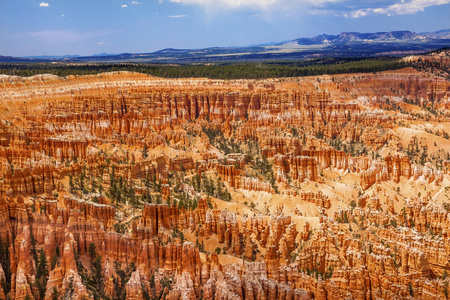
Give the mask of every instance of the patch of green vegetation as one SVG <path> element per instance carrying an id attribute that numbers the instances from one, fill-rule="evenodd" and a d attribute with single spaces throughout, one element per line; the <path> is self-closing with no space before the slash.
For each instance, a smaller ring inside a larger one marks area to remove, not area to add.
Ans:
<path id="1" fill-rule="evenodd" d="M 206 195 L 210 196 L 226 201 L 231 201 L 231 195 L 227 189 L 227 188 L 219 176 L 215 181 L 211 178 L 204 175 L 200 176 L 197 174 L 192 177 L 192 186 L 195 191 L 203 191 Z M 186 202 L 187 204 L 190 202 Z"/>
<path id="2" fill-rule="evenodd" d="M 320 58 L 304 60 L 288 61 L 230 62 L 226 63 L 206 64 L 202 63 L 173 65 L 166 64 L 122 63 L 90 63 L 73 65 L 62 63 L 6 63 L 0 64 L 0 74 L 23 76 L 31 76 L 41 74 L 53 74 L 58 76 L 79 75 L 91 75 L 105 72 L 122 71 L 133 71 L 160 77 L 169 78 L 205 77 L 215 79 L 257 79 L 283 77 L 291 77 L 362 72 L 374 72 L 397 69 L 409 66 L 399 58 L 380 57 L 367 59 L 355 58 Z"/>
<path id="3" fill-rule="evenodd" d="M 1 235 L 0 236 L 0 263 L 3 269 L 5 277 L 5 280 L 3 284 L 3 289 L 6 295 L 7 294 L 8 294 L 11 289 L 11 267 L 9 251 L 8 243 L 7 242 L 3 242 Z"/>

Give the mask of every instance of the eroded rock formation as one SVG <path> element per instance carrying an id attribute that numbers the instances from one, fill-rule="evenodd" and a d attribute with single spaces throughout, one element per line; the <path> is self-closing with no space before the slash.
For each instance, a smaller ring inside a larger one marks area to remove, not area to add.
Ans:
<path id="1" fill-rule="evenodd" d="M 0 97 L 5 104 L 15 100 L 22 105 L 0 108 L 0 299 L 77 299 L 100 298 L 153 299 L 342 299 L 446 299 L 449 280 L 449 156 L 449 82 L 409 69 L 378 73 L 258 80 L 161 79 L 135 73 L 118 73 L 72 77 L 39 76 L 30 79 L 0 78 Z"/>

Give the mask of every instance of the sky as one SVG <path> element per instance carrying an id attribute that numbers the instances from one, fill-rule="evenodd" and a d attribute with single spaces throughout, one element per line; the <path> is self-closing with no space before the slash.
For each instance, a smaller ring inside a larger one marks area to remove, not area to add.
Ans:
<path id="1" fill-rule="evenodd" d="M 254 45 L 271 42 L 280 42 L 302 37 L 310 37 L 321 34 L 336 34 L 347 31 L 372 32 L 402 30 L 410 30 L 418 33 L 446 29 L 450 29 L 450 0 L 137 0 L 0 0 L 0 55 L 8 56 L 75 55 L 90 55 L 104 53 L 148 53 L 167 48 L 194 49 L 209 47 Z"/>

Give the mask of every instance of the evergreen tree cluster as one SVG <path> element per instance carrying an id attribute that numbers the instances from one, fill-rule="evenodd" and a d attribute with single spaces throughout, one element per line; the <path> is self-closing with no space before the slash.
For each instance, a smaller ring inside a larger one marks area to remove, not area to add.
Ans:
<path id="1" fill-rule="evenodd" d="M 255 160 L 256 166 L 256 167 L 264 178 L 271 183 L 272 186 L 276 193 L 278 193 L 278 189 L 275 183 L 275 177 L 273 172 L 272 163 L 269 162 L 267 158 L 263 155 L 262 157 Z"/>
<path id="2" fill-rule="evenodd" d="M 211 144 L 217 148 L 226 155 L 230 154 L 231 153 L 237 153 L 241 152 L 240 147 L 238 143 L 236 143 L 234 139 L 229 139 L 225 138 L 221 130 L 219 129 L 215 129 L 207 127 L 203 127 L 203 132 L 207 135 L 209 139 Z"/>
<path id="3" fill-rule="evenodd" d="M 1 234 L 0 236 L 0 264 L 3 269 L 5 276 L 5 282 L 3 288 L 5 294 L 9 293 L 11 289 L 11 269 L 9 249 L 7 242 L 2 239 Z"/>
<path id="4" fill-rule="evenodd" d="M 20 76 L 31 76 L 41 74 L 53 74 L 58 76 L 79 75 L 91 75 L 105 72 L 122 71 L 129 71 L 138 72 L 164 78 L 187 78 L 192 77 L 218 79 L 255 79 L 308 76 L 362 72 L 374 72 L 397 69 L 409 66 L 399 58 L 382 57 L 365 59 L 351 58 L 321 58 L 291 61 L 272 61 L 212 63 L 181 64 L 177 65 L 158 63 L 88 63 L 84 64 L 48 63 L 0 63 L 0 74 Z"/>
<path id="5" fill-rule="evenodd" d="M 115 174 L 115 168 L 113 165 L 112 171 L 110 175 L 110 186 L 108 190 L 108 196 L 111 200 L 117 204 L 124 203 L 128 202 L 131 206 L 135 207 L 139 204 L 138 199 L 136 196 L 134 186 L 130 185 L 124 180 L 122 176 L 116 177 Z"/>
<path id="6" fill-rule="evenodd" d="M 219 176 L 215 181 L 210 177 L 206 177 L 203 173 L 201 177 L 197 174 L 192 177 L 191 183 L 195 191 L 203 191 L 206 195 L 210 196 L 226 201 L 231 201 L 231 195 L 228 191 L 226 187 Z"/>

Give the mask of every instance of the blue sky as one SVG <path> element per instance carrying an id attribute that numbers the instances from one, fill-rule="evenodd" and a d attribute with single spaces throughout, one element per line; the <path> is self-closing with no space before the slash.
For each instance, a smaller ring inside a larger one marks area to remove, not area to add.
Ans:
<path id="1" fill-rule="evenodd" d="M 19 56 L 44 55 L 89 55 L 101 53 L 128 53 L 151 52 L 166 48 L 199 48 L 215 46 L 242 46 L 270 42 L 275 42 L 313 36 L 320 34 L 336 34 L 345 31 L 374 32 L 378 31 L 409 30 L 417 32 L 432 31 L 450 28 L 450 0 L 257 0 L 55 0 L 0 0 L 0 55 Z"/>

